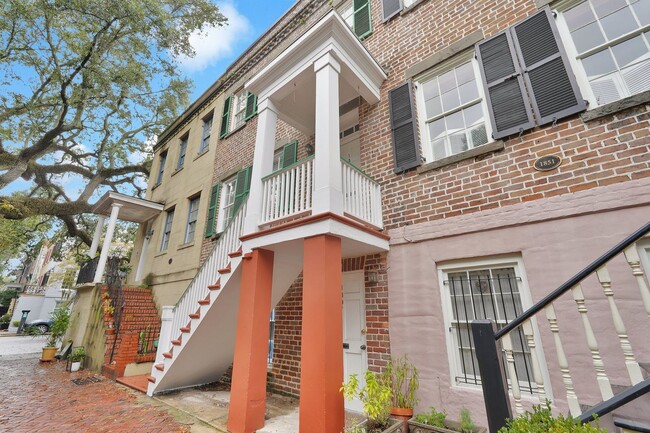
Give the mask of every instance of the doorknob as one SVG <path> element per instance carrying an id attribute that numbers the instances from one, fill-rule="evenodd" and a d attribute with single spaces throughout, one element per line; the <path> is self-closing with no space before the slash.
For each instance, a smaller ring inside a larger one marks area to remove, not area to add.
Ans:
<path id="1" fill-rule="evenodd" d="M 360 348 L 362 350 L 366 350 L 366 345 L 364 344 L 365 345 L 361 345 Z"/>

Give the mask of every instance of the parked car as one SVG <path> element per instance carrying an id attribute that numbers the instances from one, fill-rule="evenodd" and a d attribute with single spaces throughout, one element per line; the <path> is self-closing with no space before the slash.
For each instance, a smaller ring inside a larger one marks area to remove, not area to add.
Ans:
<path id="1" fill-rule="evenodd" d="M 30 328 L 32 327 L 37 329 L 39 333 L 45 333 L 49 332 L 52 322 L 51 320 L 36 320 L 26 324 L 26 328 Z"/>

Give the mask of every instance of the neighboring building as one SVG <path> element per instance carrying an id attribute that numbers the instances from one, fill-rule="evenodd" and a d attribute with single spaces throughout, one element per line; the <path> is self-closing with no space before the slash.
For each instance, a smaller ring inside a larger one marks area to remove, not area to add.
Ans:
<path id="1" fill-rule="evenodd" d="M 248 49 L 159 139 L 147 198 L 165 203 L 164 212 L 140 231 L 145 260 L 134 253 L 134 262 L 144 263 L 136 280 L 151 272 L 157 305 L 176 305 L 162 312 L 161 342 L 149 386 L 149 394 L 215 381 L 233 365 L 229 429 L 234 433 L 250 432 L 263 425 L 266 378 L 272 390 L 301 396 L 301 432 L 338 432 L 342 429 L 343 401 L 338 389 L 344 375 L 383 368 L 392 355 L 407 354 L 420 370 L 419 410 L 434 406 L 456 418 L 462 405 L 470 408 L 478 424 L 488 424 L 471 321 L 491 318 L 502 328 L 650 219 L 650 5 L 647 1 L 545 0 L 505 0 L 500 2 L 367 0 L 342 1 L 300 0 Z M 513 334 L 503 339 L 516 412 L 548 397 L 556 410 L 576 415 L 613 395 L 613 390 L 644 382 L 650 349 L 645 343 L 650 305 L 646 274 L 650 271 L 650 240 L 645 232 L 621 255 L 577 285 Z M 213 143 L 207 146 L 214 156 L 173 175 L 184 151 L 196 154 L 205 136 L 206 125 Z M 346 407 L 359 410 L 359 402 L 349 402 Z"/>

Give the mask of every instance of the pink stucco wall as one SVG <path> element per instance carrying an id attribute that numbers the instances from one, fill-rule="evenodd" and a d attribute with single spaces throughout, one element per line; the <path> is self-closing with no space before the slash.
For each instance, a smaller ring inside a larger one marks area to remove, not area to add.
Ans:
<path id="1" fill-rule="evenodd" d="M 392 244 L 388 259 L 390 331 L 392 353 L 396 355 L 406 353 L 421 371 L 419 410 L 425 410 L 431 405 L 447 411 L 452 418 L 457 418 L 461 406 L 468 407 L 479 424 L 486 425 L 481 388 L 452 385 L 446 339 L 448 332 L 442 312 L 438 265 L 469 258 L 483 259 L 504 255 L 522 258 L 533 303 L 539 300 L 632 232 L 650 220 L 650 181 L 640 181 L 618 186 L 606 187 L 538 202 L 533 206 L 524 205 L 492 211 L 391 230 Z M 555 303 L 561 333 L 578 397 L 581 403 L 592 405 L 601 401 L 591 357 L 572 294 L 568 293 Z M 616 302 L 625 322 L 631 343 L 639 362 L 650 362 L 650 348 L 647 337 L 650 321 L 643 308 L 638 287 L 623 256 L 616 258 L 608 268 L 612 278 Z M 583 284 L 590 319 L 599 343 L 606 369 L 613 385 L 630 385 L 618 338 L 614 328 L 606 298 L 596 278 L 592 275 Z M 544 314 L 538 314 L 538 326 L 550 375 L 554 407 L 567 413 L 565 389 L 561 379 L 552 335 Z M 528 398 L 526 406 L 538 401 L 534 398 Z"/>

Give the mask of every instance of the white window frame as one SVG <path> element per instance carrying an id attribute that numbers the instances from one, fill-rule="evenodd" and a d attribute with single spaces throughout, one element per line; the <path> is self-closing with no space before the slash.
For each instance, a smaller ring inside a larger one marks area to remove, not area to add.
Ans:
<path id="1" fill-rule="evenodd" d="M 480 103 L 483 113 L 484 120 L 488 141 L 483 144 L 467 150 L 468 151 L 488 144 L 495 141 L 492 137 L 493 132 L 490 119 L 490 113 L 484 93 L 479 65 L 475 57 L 475 50 L 471 48 L 462 53 L 456 55 L 452 58 L 447 60 L 413 79 L 416 89 L 417 118 L 419 131 L 422 138 L 422 148 L 425 160 L 429 162 L 435 161 L 427 124 L 428 120 L 426 113 L 423 84 L 428 81 L 468 62 L 471 62 L 478 91 L 479 96 L 477 99 L 461 105 L 447 114 L 440 114 L 440 118 L 444 117 L 474 105 Z M 447 157 L 464 154 L 464 151 L 451 155 L 447 155 Z"/>
<path id="2" fill-rule="evenodd" d="M 347 0 L 340 5 L 336 8 L 338 13 L 352 31 L 354 28 L 354 13 L 353 0 Z"/>
<path id="3" fill-rule="evenodd" d="M 187 153 L 187 148 L 189 139 L 189 135 L 187 134 L 180 139 L 179 148 L 179 155 L 177 161 L 176 167 L 176 171 L 181 170 L 179 169 L 183 168 Z"/>
<path id="4" fill-rule="evenodd" d="M 248 92 L 246 89 L 243 88 L 233 94 L 231 102 L 230 115 L 230 120 L 229 118 L 231 129 L 230 127 L 229 133 L 240 127 L 242 125 L 246 123 L 246 111 Z"/>
<path id="5" fill-rule="evenodd" d="M 200 204 L 200 195 L 196 195 L 188 200 L 188 215 L 183 243 L 187 244 L 193 241 L 195 236 L 199 210 Z"/>
<path id="6" fill-rule="evenodd" d="M 163 179 L 165 167 L 168 157 L 168 150 L 164 150 L 166 151 L 161 152 L 158 159 L 159 159 L 159 165 L 156 180 L 155 185 L 157 185 L 161 184 Z"/>
<path id="7" fill-rule="evenodd" d="M 233 215 L 230 215 L 232 206 L 234 205 L 237 180 L 237 174 L 223 181 L 221 188 L 216 232 L 219 233 L 223 232 Z"/>
<path id="8" fill-rule="evenodd" d="M 556 22 L 560 37 L 563 43 L 577 82 L 583 97 L 589 102 L 588 109 L 592 109 L 601 106 L 606 105 L 609 103 L 599 104 L 590 84 L 585 70 L 574 43 L 563 13 L 587 0 L 566 0 L 560 1 L 553 5 L 553 11 L 556 18 Z M 602 48 L 611 46 L 617 43 L 607 42 L 587 51 L 587 53 L 595 53 L 608 48 Z M 632 38 L 628 35 L 623 35 L 615 40 L 621 42 Z M 636 35 L 644 33 L 642 29 L 631 33 Z M 650 26 L 641 27 L 645 32 L 650 31 Z M 625 96 L 619 100 L 624 99 L 630 96 Z M 586 57 L 584 53 L 581 56 Z"/>
<path id="9" fill-rule="evenodd" d="M 448 357 L 450 380 L 451 387 L 455 388 L 477 390 L 481 386 L 468 383 L 458 382 L 454 378 L 463 375 L 460 357 L 454 339 L 452 323 L 453 317 L 453 308 L 449 284 L 445 284 L 449 273 L 484 269 L 489 268 L 513 267 L 519 282 L 519 289 L 523 310 L 525 311 L 533 305 L 523 260 L 520 256 L 500 256 L 481 259 L 461 260 L 443 264 L 437 266 L 444 323 L 445 337 Z M 551 387 L 550 377 L 536 319 L 534 316 L 531 320 L 535 342 L 535 349 L 544 382 L 544 390 L 547 398 L 553 402 L 553 395 Z M 536 400 L 537 396 L 521 388 L 522 397 Z"/>
<path id="10" fill-rule="evenodd" d="M 167 251 L 169 247 L 173 225 L 173 221 L 175 214 L 175 206 L 165 211 L 165 216 L 163 222 L 161 240 L 159 252 Z M 169 232 L 167 226 L 169 223 Z"/>
<path id="11" fill-rule="evenodd" d="M 645 238 L 637 243 L 637 248 L 639 256 L 641 260 L 641 264 L 647 279 L 650 280 L 650 238 Z"/>

